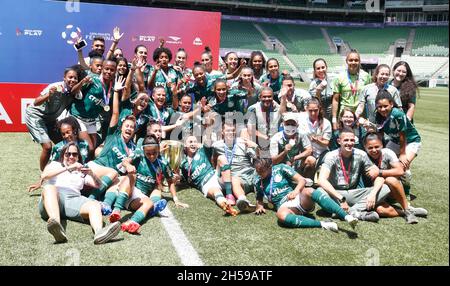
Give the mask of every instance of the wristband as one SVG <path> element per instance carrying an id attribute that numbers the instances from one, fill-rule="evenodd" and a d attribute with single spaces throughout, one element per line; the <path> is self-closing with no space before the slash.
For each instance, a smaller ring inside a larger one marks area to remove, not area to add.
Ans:
<path id="1" fill-rule="evenodd" d="M 380 168 L 378 176 L 381 177 L 382 177 L 382 170 Z"/>
<path id="2" fill-rule="evenodd" d="M 337 123 L 337 118 L 335 117 L 332 118 L 332 123 Z"/>
<path id="3" fill-rule="evenodd" d="M 173 200 L 175 203 L 179 201 L 177 197 L 175 197 L 177 196 L 173 197 Z"/>

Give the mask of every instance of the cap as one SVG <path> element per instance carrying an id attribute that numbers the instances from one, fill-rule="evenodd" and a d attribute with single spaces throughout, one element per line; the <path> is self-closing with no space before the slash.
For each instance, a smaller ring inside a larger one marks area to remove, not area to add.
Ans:
<path id="1" fill-rule="evenodd" d="M 289 120 L 295 121 L 297 125 L 298 123 L 297 115 L 294 113 L 290 112 L 283 114 L 283 122 L 285 122 Z"/>

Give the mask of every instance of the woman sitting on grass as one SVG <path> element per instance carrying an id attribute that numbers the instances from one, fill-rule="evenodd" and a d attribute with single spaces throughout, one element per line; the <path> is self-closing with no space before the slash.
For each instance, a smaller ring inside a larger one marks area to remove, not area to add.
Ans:
<path id="1" fill-rule="evenodd" d="M 335 232 L 338 232 L 338 225 L 334 222 L 320 221 L 306 217 L 305 215 L 313 211 L 317 202 L 325 211 L 332 213 L 336 213 L 338 217 L 348 222 L 353 229 L 359 220 L 348 214 L 335 202 L 328 196 L 317 190 L 310 188 L 305 188 L 305 179 L 292 168 L 284 164 L 272 165 L 272 160 L 267 158 L 259 158 L 254 160 L 254 166 L 259 176 L 255 183 L 257 194 L 257 207 L 255 214 L 259 215 L 265 213 L 263 202 L 263 197 L 266 197 L 275 207 L 277 217 L 280 224 L 286 227 L 307 228 L 321 228 Z"/>
<path id="2" fill-rule="evenodd" d="M 180 202 L 176 194 L 174 174 L 167 161 L 160 157 L 160 148 L 158 139 L 153 135 L 149 135 L 145 137 L 142 147 L 144 152 L 136 155 L 133 158 L 125 159 L 123 165 L 129 170 L 133 165 L 136 169 L 136 178 L 135 182 L 130 189 L 131 197 L 124 195 L 126 191 L 120 190 L 121 195 L 117 198 L 114 210 L 109 221 L 116 221 L 121 218 L 120 211 L 126 208 L 135 211 L 131 219 L 122 225 L 122 230 L 134 234 L 139 233 L 139 229 L 146 217 L 151 217 L 157 214 L 165 208 L 167 204 L 166 200 L 161 198 L 162 183 L 164 178 L 167 180 L 172 197 L 177 207 L 188 207 L 188 205 Z M 122 185 L 127 189 L 130 184 L 130 177 L 124 177 L 124 181 Z M 128 185 L 124 182 L 128 180 Z"/>
<path id="3" fill-rule="evenodd" d="M 45 167 L 42 173 L 41 178 L 49 182 L 44 187 L 41 199 L 39 203 L 39 211 L 42 218 L 47 221 L 47 229 L 53 236 L 57 244 L 68 241 L 65 230 L 61 224 L 61 219 L 67 219 L 82 222 L 89 222 L 94 231 L 94 244 L 102 244 L 107 242 L 114 238 L 120 232 L 120 222 L 113 223 L 103 228 L 101 206 L 99 202 L 82 196 L 80 192 L 84 185 L 86 185 L 96 188 L 100 185 L 100 181 L 90 168 L 85 168 L 81 163 L 81 159 L 80 150 L 75 142 L 70 142 L 63 147 L 58 161 L 54 161 Z"/>

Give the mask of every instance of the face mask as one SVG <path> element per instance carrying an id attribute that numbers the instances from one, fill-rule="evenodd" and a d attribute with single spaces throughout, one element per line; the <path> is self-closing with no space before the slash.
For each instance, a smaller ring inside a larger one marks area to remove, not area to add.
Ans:
<path id="1" fill-rule="evenodd" d="M 284 130 L 285 134 L 289 136 L 293 135 L 297 132 L 297 128 L 296 126 L 286 125 L 288 126 L 284 126 Z"/>

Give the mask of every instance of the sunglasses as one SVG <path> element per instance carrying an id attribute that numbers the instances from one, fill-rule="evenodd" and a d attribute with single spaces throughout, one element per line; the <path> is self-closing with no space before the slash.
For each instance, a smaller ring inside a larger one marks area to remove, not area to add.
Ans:
<path id="1" fill-rule="evenodd" d="M 74 157 L 78 157 L 78 152 L 67 152 L 63 155 L 66 157 L 70 157 L 70 156 Z"/>

